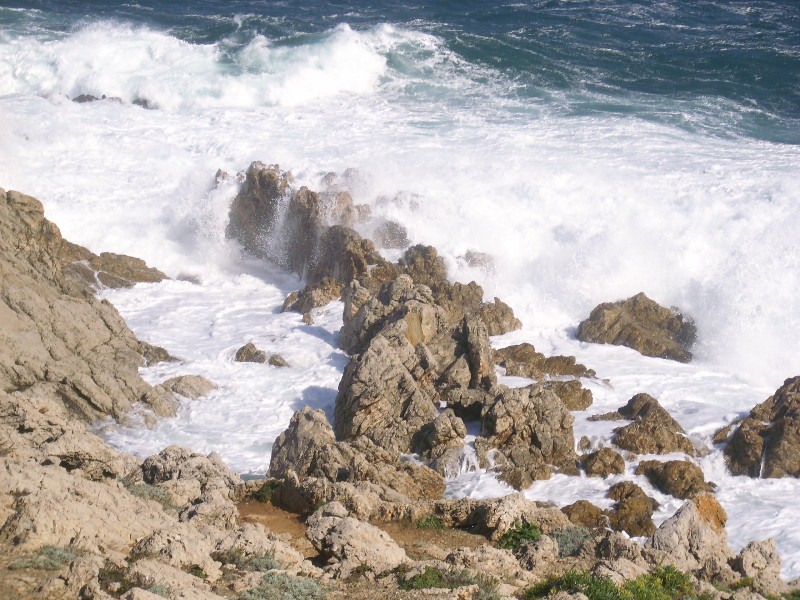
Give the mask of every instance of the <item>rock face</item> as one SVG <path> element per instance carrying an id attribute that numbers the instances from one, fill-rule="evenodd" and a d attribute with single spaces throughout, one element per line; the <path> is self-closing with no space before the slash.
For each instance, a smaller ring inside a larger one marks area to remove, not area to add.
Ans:
<path id="1" fill-rule="evenodd" d="M 713 491 L 712 486 L 706 482 L 702 470 L 696 465 L 690 462 L 681 460 L 664 462 L 652 460 L 650 461 L 642 461 L 637 468 L 637 474 L 646 476 L 653 485 L 660 490 L 677 498 L 684 499 L 691 498 L 706 492 Z"/>
<path id="2" fill-rule="evenodd" d="M 85 282 L 68 269 L 80 248 L 63 240 L 57 227 L 44 218 L 42 205 L 36 199 L 14 192 L 0 191 L 0 309 L 0 388 L 6 392 L 23 391 L 27 395 L 54 399 L 87 420 L 108 416 L 120 417 L 135 403 L 147 398 L 153 389 L 138 376 L 138 369 L 150 357 L 163 359 L 168 356 L 165 352 L 138 341 L 109 303 L 96 300 Z"/>
<path id="3" fill-rule="evenodd" d="M 734 475 L 747 475 L 753 477 L 800 477 L 800 377 L 794 377 L 786 380 L 783 385 L 768 399 L 754 408 L 747 417 L 740 422 L 724 451 L 729 468 Z"/>
<path id="4" fill-rule="evenodd" d="M 615 430 L 614 443 L 621 448 L 639 454 L 666 454 L 674 452 L 682 452 L 691 456 L 696 454 L 694 447 L 682 428 L 662 406 L 653 398 L 647 394 L 636 394 L 624 407 L 620 408 L 618 412 L 621 417 L 634 420 L 630 424 Z"/>
<path id="5" fill-rule="evenodd" d="M 593 309 L 588 319 L 580 323 L 577 332 L 577 337 L 580 341 L 628 346 L 644 355 L 675 360 L 681 362 L 691 362 L 692 356 L 690 350 L 695 340 L 697 332 L 693 322 L 676 311 L 667 309 L 654 302 L 642 292 L 626 300 L 601 304 Z"/>

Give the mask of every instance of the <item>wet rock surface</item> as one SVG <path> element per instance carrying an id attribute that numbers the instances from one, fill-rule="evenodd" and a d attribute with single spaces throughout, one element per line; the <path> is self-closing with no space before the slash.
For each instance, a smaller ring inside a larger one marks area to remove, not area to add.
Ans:
<path id="1" fill-rule="evenodd" d="M 637 394 L 623 407 L 618 412 L 622 418 L 634 420 L 630 424 L 616 429 L 613 441 L 620 448 L 639 454 L 667 454 L 675 452 L 682 452 L 690 456 L 694 456 L 696 451 L 693 445 L 686 435 L 684 430 L 674 419 L 653 397 L 646 394 Z"/>
<path id="2" fill-rule="evenodd" d="M 628 346 L 646 356 L 665 358 L 682 362 L 690 362 L 692 358 L 691 348 L 697 336 L 696 328 L 692 320 L 685 317 L 677 311 L 664 308 L 653 301 L 642 292 L 626 300 L 601 304 L 594 308 L 588 318 L 580 323 L 576 335 L 580 341 Z"/>
<path id="3" fill-rule="evenodd" d="M 687 461 L 679 460 L 663 462 L 653 460 L 649 461 L 642 461 L 637 468 L 637 474 L 645 475 L 650 482 L 659 490 L 680 499 L 692 498 L 702 493 L 713 491 L 714 487 L 706 481 L 702 470 L 696 465 Z"/>

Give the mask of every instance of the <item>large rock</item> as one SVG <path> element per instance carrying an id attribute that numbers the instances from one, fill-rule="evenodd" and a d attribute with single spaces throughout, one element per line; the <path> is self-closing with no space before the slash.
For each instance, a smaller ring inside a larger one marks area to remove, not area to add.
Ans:
<path id="1" fill-rule="evenodd" d="M 781 387 L 767 400 L 753 408 L 748 417 L 742 420 L 732 436 L 725 450 L 725 454 L 729 469 L 736 475 L 748 475 L 752 477 L 800 477 L 800 377 L 788 378 Z"/>
<path id="2" fill-rule="evenodd" d="M 780 596 L 788 591 L 788 586 L 781 578 L 780 574 L 781 568 L 781 559 L 773 539 L 757 541 L 752 541 L 747 544 L 733 562 L 733 566 L 744 577 L 753 581 L 752 589 L 765 597 Z"/>
<path id="3" fill-rule="evenodd" d="M 166 358 L 166 353 L 138 341 L 112 306 L 106 301 L 98 301 L 85 281 L 71 274 L 65 266 L 72 263 L 78 247 L 63 240 L 57 227 L 45 219 L 41 202 L 19 193 L 0 191 L 0 356 L 0 388 L 7 392 L 20 391 L 32 397 L 53 399 L 88 421 L 108 416 L 120 417 L 139 401 L 147 398 L 152 388 L 141 379 L 137 371 L 151 356 L 154 360 Z"/>
<path id="4" fill-rule="evenodd" d="M 577 475 L 578 458 L 574 450 L 574 435 L 572 426 L 574 419 L 555 394 L 540 386 L 512 389 L 498 386 L 500 392 L 496 400 L 486 412 L 483 418 L 483 437 L 476 440 L 475 447 L 483 466 L 494 465 L 500 473 L 501 478 L 517 489 L 528 488 L 535 479 L 548 479 L 553 471 Z"/>
<path id="5" fill-rule="evenodd" d="M 523 343 L 516 345 L 508 346 L 496 351 L 496 363 L 505 368 L 507 375 L 527 377 L 538 380 L 550 376 L 594 377 L 595 372 L 576 362 L 575 356 L 558 356 L 546 357 L 541 353 L 536 351 L 533 345 L 528 343 Z"/>
<path id="6" fill-rule="evenodd" d="M 577 332 L 577 337 L 580 341 L 628 346 L 647 356 L 671 359 L 681 362 L 689 362 L 693 358 L 690 350 L 696 338 L 696 328 L 692 320 L 685 317 L 675 310 L 666 309 L 653 301 L 642 292 L 626 300 L 601 304 L 593 309 L 588 319 L 580 323 Z"/>
<path id="7" fill-rule="evenodd" d="M 618 531 L 624 531 L 633 536 L 644 536 L 652 534 L 655 530 L 655 526 L 652 520 L 653 511 L 659 506 L 652 498 L 648 497 L 640 487 L 633 482 L 625 481 L 614 485 L 609 489 L 608 496 L 617 502 L 612 510 L 608 513 L 611 527 Z"/>
<path id="8" fill-rule="evenodd" d="M 678 460 L 663 462 L 655 460 L 641 462 L 637 468 L 637 474 L 646 476 L 653 485 L 660 490 L 677 498 L 686 499 L 694 497 L 702 493 L 713 491 L 713 487 L 706 482 L 702 469 L 690 462 L 683 460 Z"/>
<path id="9" fill-rule="evenodd" d="M 691 456 L 695 456 L 696 452 L 693 445 L 686 435 L 684 430 L 664 408 L 653 398 L 646 394 L 637 394 L 623 407 L 618 410 L 621 417 L 634 420 L 630 424 L 615 430 L 614 443 L 621 448 L 639 454 L 667 454 L 675 452 L 682 452 Z"/>
<path id="10" fill-rule="evenodd" d="M 622 474 L 625 469 L 625 462 L 621 455 L 615 451 L 609 448 L 602 448 L 583 457 L 582 458 L 582 463 L 587 476 L 594 477 L 606 477 L 616 474 Z"/>

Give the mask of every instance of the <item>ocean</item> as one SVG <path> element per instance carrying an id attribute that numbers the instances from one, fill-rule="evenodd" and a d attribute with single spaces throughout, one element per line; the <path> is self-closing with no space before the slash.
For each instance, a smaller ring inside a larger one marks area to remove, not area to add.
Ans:
<path id="1" fill-rule="evenodd" d="M 336 346 L 342 308 L 337 302 L 316 311 L 313 327 L 280 310 L 284 295 L 304 285 L 297 277 L 249 257 L 224 236 L 228 208 L 239 187 L 235 176 L 256 159 L 292 171 L 297 182 L 318 190 L 325 173 L 355 169 L 354 200 L 370 205 L 375 219 L 392 219 L 406 226 L 412 241 L 436 246 L 453 280 L 477 282 L 513 307 L 524 329 L 493 340 L 496 347 L 527 341 L 546 354 L 571 354 L 598 373 L 590 411 L 576 414 L 576 437 L 587 434 L 596 446 L 607 442 L 611 425 L 587 422 L 586 415 L 617 408 L 639 391 L 656 396 L 693 436 L 709 444 L 713 432 L 767 398 L 788 377 L 800 374 L 800 8 L 796 1 L 552 0 L 507 3 L 471 0 L 420 3 L 206 1 L 0 1 L 0 186 L 36 196 L 67 239 L 92 249 L 137 255 L 175 279 L 105 294 L 141 339 L 169 348 L 183 362 L 147 368 L 142 374 L 154 384 L 174 374 L 199 373 L 217 382 L 221 388 L 149 429 L 136 417 L 124 426 L 106 423 L 100 431 L 114 446 L 147 456 L 174 442 L 203 452 L 218 451 L 231 467 L 244 474 L 264 475 L 272 443 L 297 409 L 305 404 L 331 411 L 346 357 Z M 718 448 L 698 461 L 729 514 L 730 545 L 738 549 L 754 537 L 776 537 L 787 577 L 800 577 L 800 479 L 757 481 L 728 475 Z M 598 304 L 642 292 L 695 318 L 700 334 L 690 365 L 642 357 L 630 349 L 579 343 L 574 337 L 576 326 Z M 635 479 L 662 504 L 656 517 L 662 521 L 681 504 L 634 475 L 635 462 L 615 480 L 557 477 L 526 490 L 528 497 L 566 504 L 583 497 L 606 507 L 605 490 L 619 479 Z M 509 493 L 490 473 L 475 470 L 466 456 L 462 473 L 448 482 L 448 495 L 487 497 Z M 232 362 L 234 351 L 248 341 L 287 358 L 289 370 Z M 491 255 L 491 268 L 471 266 L 464 258 L 469 250 Z M 106 100 L 73 103 L 81 93 Z M 217 184 L 218 168 L 234 176 Z"/>

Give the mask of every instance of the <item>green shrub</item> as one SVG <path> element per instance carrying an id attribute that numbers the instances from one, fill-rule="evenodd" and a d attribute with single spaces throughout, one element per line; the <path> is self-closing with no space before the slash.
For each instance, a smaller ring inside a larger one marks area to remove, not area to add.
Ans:
<path id="1" fill-rule="evenodd" d="M 280 568 L 281 566 L 274 558 L 274 553 L 270 554 L 245 556 L 242 550 L 237 548 L 226 552 L 218 552 L 212 553 L 211 558 L 224 564 L 231 564 L 235 565 L 237 569 L 248 571 L 267 571 Z"/>
<path id="2" fill-rule="evenodd" d="M 8 565 L 8 569 L 14 570 L 21 569 L 30 569 L 57 570 L 69 564 L 77 557 L 77 553 L 71 548 L 61 547 L 49 545 L 44 545 L 35 556 L 20 559 L 12 562 Z"/>
<path id="3" fill-rule="evenodd" d="M 739 580 L 735 582 L 730 586 L 732 591 L 734 591 L 745 588 L 751 588 L 753 585 L 753 581 L 751 577 L 744 577 Z"/>
<path id="4" fill-rule="evenodd" d="M 267 573 L 257 587 L 239 594 L 235 600 L 321 600 L 326 596 L 323 588 L 315 581 L 301 577 L 293 577 L 280 573 Z"/>
<path id="5" fill-rule="evenodd" d="M 404 590 L 416 590 L 434 588 L 439 588 L 452 589 L 478 583 L 478 580 L 466 571 L 448 570 L 450 571 L 442 571 L 436 568 L 428 566 L 424 571 L 407 579 L 400 584 L 400 588 Z"/>
<path id="6" fill-rule="evenodd" d="M 170 511 L 180 512 L 181 508 L 173 503 L 168 493 L 164 489 L 157 486 L 144 483 L 137 483 L 127 477 L 121 479 L 123 486 L 133 495 L 146 500 L 153 500 L 161 504 L 165 510 Z"/>
<path id="7" fill-rule="evenodd" d="M 161 584 L 155 584 L 146 590 L 153 594 L 160 596 L 164 598 L 169 598 L 169 590 Z"/>
<path id="8" fill-rule="evenodd" d="M 783 598 L 786 600 L 800 600 L 800 589 L 797 589 L 792 591 L 785 594 L 784 594 Z"/>
<path id="9" fill-rule="evenodd" d="M 186 572 L 195 577 L 202 580 L 207 580 L 207 575 L 204 570 L 201 566 L 196 564 L 193 564 L 186 568 Z"/>
<path id="10" fill-rule="evenodd" d="M 514 527 L 503 534 L 499 540 L 498 545 L 502 548 L 511 550 L 516 553 L 523 544 L 530 542 L 534 542 L 539 540 L 542 534 L 538 526 L 534 524 L 524 523 L 517 523 Z"/>
<path id="11" fill-rule="evenodd" d="M 587 529 L 583 527 L 572 527 L 568 528 L 555 529 L 550 535 L 558 544 L 559 548 L 559 553 L 561 557 L 566 557 L 575 556 L 580 550 L 585 542 L 591 538 L 591 532 Z"/>
<path id="12" fill-rule="evenodd" d="M 699 599 L 693 593 L 693 586 L 690 577 L 672 567 L 657 567 L 647 574 L 627 582 L 620 588 L 608 577 L 593 577 L 586 573 L 571 571 L 559 578 L 539 583 L 526 591 L 524 600 L 534 600 L 558 591 L 581 592 L 591 600 L 680 600 Z"/>
<path id="13" fill-rule="evenodd" d="M 257 501 L 263 503 L 269 503 L 275 490 L 281 486 L 281 481 L 272 479 L 267 481 L 253 494 L 253 498 Z"/>
<path id="14" fill-rule="evenodd" d="M 106 562 L 105 567 L 101 568 L 99 572 L 98 579 L 102 589 L 117 597 L 121 596 L 137 585 L 126 578 L 123 570 L 110 562 Z"/>
<path id="15" fill-rule="evenodd" d="M 417 521 L 416 524 L 418 528 L 435 530 L 440 531 L 444 529 L 444 524 L 440 518 L 434 515 L 426 515 Z"/>

